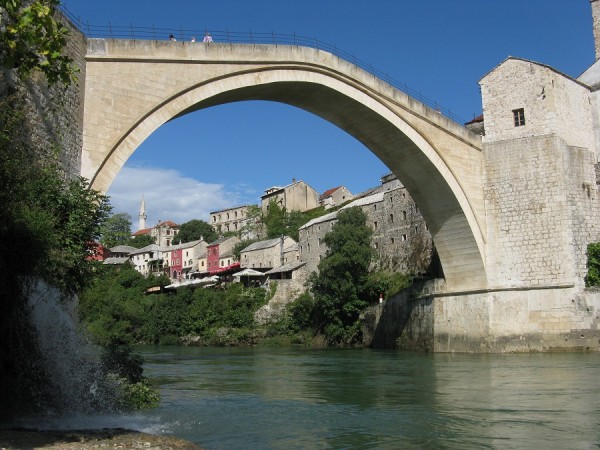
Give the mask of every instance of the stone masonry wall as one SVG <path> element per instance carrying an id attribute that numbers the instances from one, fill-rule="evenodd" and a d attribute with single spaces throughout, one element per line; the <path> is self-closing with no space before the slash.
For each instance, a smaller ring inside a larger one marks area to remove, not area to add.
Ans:
<path id="1" fill-rule="evenodd" d="M 6 87 L 10 85 L 15 87 L 25 95 L 27 123 L 22 125 L 26 128 L 33 145 L 46 150 L 48 154 L 39 156 L 46 158 L 57 157 L 67 177 L 80 176 L 83 126 L 83 98 L 85 74 L 85 56 L 87 48 L 86 38 L 74 25 L 57 11 L 56 19 L 71 31 L 64 52 L 73 59 L 73 63 L 79 68 L 78 81 L 65 89 L 60 82 L 50 88 L 41 72 L 32 73 L 31 77 L 24 82 L 16 81 L 14 73 L 6 72 L 2 73 L 0 83 L 5 88 L 0 90 L 0 95 L 6 95 Z"/>
<path id="2" fill-rule="evenodd" d="M 570 246 L 573 239 L 567 194 L 567 182 L 563 173 L 563 154 L 570 150 L 558 136 L 542 136 L 486 144 L 485 151 L 486 168 L 485 195 L 489 221 L 487 254 L 490 286 L 530 286 L 555 285 L 563 283 L 574 283 L 576 276 L 574 256 Z"/>
<path id="3" fill-rule="evenodd" d="M 596 60 L 600 59 L 600 1 L 596 0 L 590 0 L 592 10 L 593 26 L 593 30 L 595 45 L 595 56 Z"/>

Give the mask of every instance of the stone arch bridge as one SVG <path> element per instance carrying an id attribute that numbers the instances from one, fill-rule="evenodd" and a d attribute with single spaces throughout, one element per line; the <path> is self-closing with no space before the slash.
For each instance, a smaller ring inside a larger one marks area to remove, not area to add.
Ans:
<path id="1" fill-rule="evenodd" d="M 292 45 L 244 44 L 88 39 L 86 56 L 81 173 L 98 190 L 106 192 L 123 165 L 140 144 L 162 124 L 193 111 L 225 103 L 249 100 L 268 100 L 292 105 L 313 113 L 334 124 L 363 143 L 402 181 L 419 207 L 433 237 L 444 272 L 444 280 L 436 280 L 411 293 L 409 297 L 377 306 L 372 336 L 375 341 L 384 335 L 388 345 L 439 351 L 535 351 L 556 348 L 599 348 L 600 295 L 584 291 L 585 244 L 600 237 L 594 225 L 599 214 L 593 150 L 569 141 L 569 131 L 581 125 L 537 133 L 482 143 L 481 137 L 351 63 L 323 50 Z M 588 95 L 585 85 L 566 79 L 548 67 L 511 59 L 485 81 L 483 92 L 490 91 L 490 81 L 506 90 L 487 98 L 506 101 L 508 92 L 520 103 L 527 100 L 527 83 L 514 84 L 506 76 L 531 81 L 531 110 L 539 107 L 539 87 L 532 73 L 543 73 L 548 81 L 547 90 L 569 84 L 580 99 Z M 504 124 L 506 104 L 484 112 Z M 579 111 L 567 117 L 581 117 Z"/>
<path id="2" fill-rule="evenodd" d="M 146 138 L 164 123 L 192 111 L 224 103 L 248 100 L 269 100 L 289 104 L 311 112 L 335 124 L 359 140 L 387 165 L 402 181 L 418 204 L 436 244 L 448 286 L 461 289 L 480 288 L 486 286 L 485 251 L 485 218 L 483 200 L 481 138 L 441 114 L 354 65 L 330 53 L 312 48 L 288 45 L 202 44 L 183 42 L 89 39 L 86 60 L 82 175 L 91 181 L 92 187 L 105 192 L 129 157 Z"/>

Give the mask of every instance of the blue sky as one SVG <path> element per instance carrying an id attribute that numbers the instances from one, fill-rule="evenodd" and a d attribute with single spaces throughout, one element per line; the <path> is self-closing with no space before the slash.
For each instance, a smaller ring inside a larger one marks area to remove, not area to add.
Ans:
<path id="1" fill-rule="evenodd" d="M 589 0 L 199 0 L 62 0 L 63 5 L 84 23 L 99 25 L 151 27 L 179 30 L 226 30 L 238 32 L 271 32 L 312 37 L 349 53 L 446 108 L 466 121 L 482 113 L 478 80 L 510 55 L 547 64 L 572 77 L 577 77 L 595 61 Z M 258 204 L 265 188 L 291 183 L 292 178 L 303 180 L 320 192 L 342 184 L 355 194 L 375 186 L 388 169 L 360 143 L 334 126 L 315 116 L 290 106 L 265 102 L 245 102 L 216 107 L 194 113 L 164 125 L 136 150 L 109 190 L 115 212 L 130 212 L 135 230 L 140 199 L 144 195 L 148 212 L 148 225 L 167 219 L 181 223 L 194 218 L 208 220 L 209 211 L 245 204 Z"/>

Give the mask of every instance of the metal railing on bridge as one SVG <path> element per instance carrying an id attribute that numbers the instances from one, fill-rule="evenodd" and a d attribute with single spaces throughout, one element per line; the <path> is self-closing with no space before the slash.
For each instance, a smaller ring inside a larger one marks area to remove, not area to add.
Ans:
<path id="1" fill-rule="evenodd" d="M 304 46 L 326 51 L 352 63 L 401 91 L 407 94 L 454 121 L 462 125 L 467 121 L 423 94 L 419 91 L 393 78 L 386 73 L 377 69 L 370 64 L 335 46 L 319 40 L 315 37 L 308 37 L 295 34 L 284 34 L 272 32 L 241 32 L 226 30 L 211 30 L 210 34 L 214 42 L 238 44 L 264 44 Z M 171 35 L 178 41 L 190 41 L 193 36 L 200 43 L 208 30 L 194 29 L 149 27 L 117 26 L 111 24 L 105 25 L 94 25 L 84 22 L 72 14 L 65 6 L 61 4 L 60 10 L 67 17 L 88 37 L 95 38 L 145 40 L 168 40 Z"/>

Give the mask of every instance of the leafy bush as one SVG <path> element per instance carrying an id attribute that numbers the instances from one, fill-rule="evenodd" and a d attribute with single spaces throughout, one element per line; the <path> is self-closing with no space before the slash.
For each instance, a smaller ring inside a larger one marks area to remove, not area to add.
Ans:
<path id="1" fill-rule="evenodd" d="M 590 287 L 595 286 L 600 286 L 600 243 L 590 243 L 587 247 L 587 262 L 588 272 L 586 278 L 585 277 L 586 286 Z"/>

